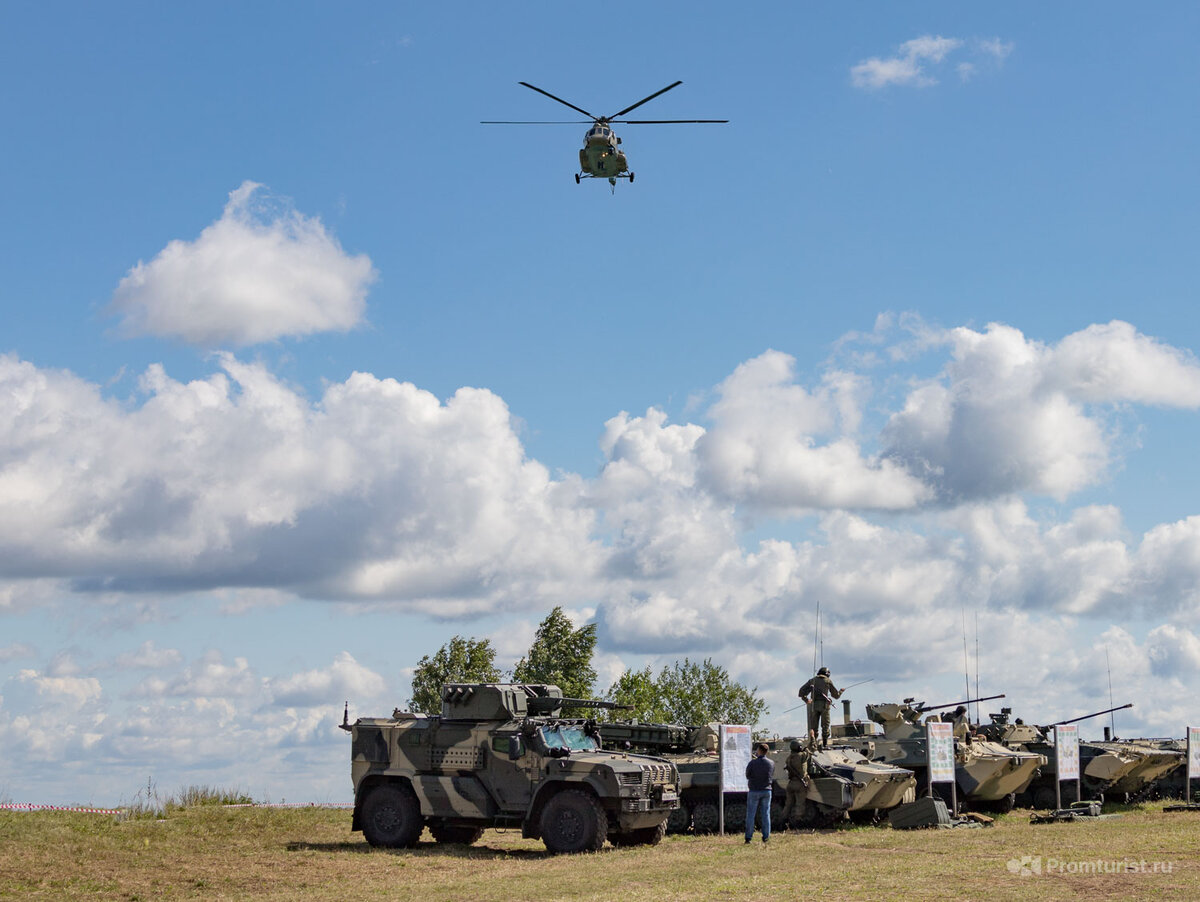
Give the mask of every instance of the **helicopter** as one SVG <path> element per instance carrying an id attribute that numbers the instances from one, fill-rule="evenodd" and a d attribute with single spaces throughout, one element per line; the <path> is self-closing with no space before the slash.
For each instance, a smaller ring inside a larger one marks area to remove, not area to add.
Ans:
<path id="1" fill-rule="evenodd" d="M 481 124 L 585 124 L 590 121 L 591 126 L 585 134 L 582 148 L 579 152 L 580 171 L 574 175 L 578 185 L 583 178 L 606 178 L 615 191 L 616 179 L 625 178 L 632 184 L 635 174 L 629 170 L 626 154 L 618 148 L 622 142 L 613 129 L 611 124 L 675 124 L 690 123 L 715 124 L 728 123 L 727 119 L 625 120 L 618 118 L 683 83 L 679 80 L 610 116 L 597 116 L 549 92 L 523 81 L 518 83 L 590 118 L 587 120 L 555 121 L 482 121 Z"/>

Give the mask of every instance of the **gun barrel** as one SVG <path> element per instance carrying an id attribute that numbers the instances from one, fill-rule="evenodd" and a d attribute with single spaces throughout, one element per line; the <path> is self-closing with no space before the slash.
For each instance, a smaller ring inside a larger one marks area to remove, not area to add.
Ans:
<path id="1" fill-rule="evenodd" d="M 589 707 L 613 710 L 631 710 L 633 706 L 602 700 L 584 699 L 565 697 L 550 697 L 535 697 L 527 700 L 527 709 L 532 713 L 549 713 L 563 707 Z"/>
<path id="2" fill-rule="evenodd" d="M 961 701 L 937 705 L 929 706 L 923 704 L 917 709 L 921 712 L 945 709 L 955 707 L 961 705 L 968 705 L 980 702 L 993 700 L 1006 697 L 1004 693 L 992 696 L 970 699 Z"/>
<path id="3" fill-rule="evenodd" d="M 1090 714 L 1070 719 L 1054 722 L 1051 726 L 1065 725 L 1088 719 L 1121 710 L 1133 707 L 1133 703 L 1128 703 L 1123 705 L 1107 709 Z"/>

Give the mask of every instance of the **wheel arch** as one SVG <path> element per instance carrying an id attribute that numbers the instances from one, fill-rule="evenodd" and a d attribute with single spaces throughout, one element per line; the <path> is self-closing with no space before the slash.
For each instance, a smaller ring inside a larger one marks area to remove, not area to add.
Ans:
<path id="1" fill-rule="evenodd" d="M 545 784 L 536 794 L 526 815 L 524 834 L 527 838 L 540 839 L 540 823 L 543 811 L 547 803 L 555 796 L 565 791 L 572 790 L 581 790 L 592 796 L 602 807 L 606 807 L 602 796 L 588 779 L 574 781 L 556 780 Z"/>
<path id="2" fill-rule="evenodd" d="M 355 796 L 351 828 L 353 832 L 362 830 L 361 821 L 361 812 L 364 801 L 376 787 L 387 785 L 402 786 L 415 795 L 411 781 L 407 777 L 381 774 L 374 774 L 366 777 L 361 781 L 356 791 Z"/>

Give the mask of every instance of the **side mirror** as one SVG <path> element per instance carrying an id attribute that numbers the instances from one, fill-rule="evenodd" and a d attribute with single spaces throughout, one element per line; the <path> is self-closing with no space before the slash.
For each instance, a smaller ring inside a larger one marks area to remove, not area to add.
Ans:
<path id="1" fill-rule="evenodd" d="M 521 736 L 512 736 L 509 741 L 509 747 L 508 756 L 509 760 L 515 761 L 523 757 L 525 753 L 525 748 L 523 740 Z"/>

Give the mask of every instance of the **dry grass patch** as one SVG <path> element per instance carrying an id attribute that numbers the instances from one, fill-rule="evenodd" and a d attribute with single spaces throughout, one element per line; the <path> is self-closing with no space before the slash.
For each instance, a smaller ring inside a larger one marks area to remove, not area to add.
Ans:
<path id="1" fill-rule="evenodd" d="M 1164 814 L 1159 806 L 1127 810 L 1119 820 L 1032 826 L 1022 814 L 1005 817 L 988 829 L 901 832 L 883 828 L 852 828 L 816 833 L 784 833 L 746 847 L 740 837 L 669 837 L 657 848 L 615 849 L 579 856 L 549 857 L 541 843 L 524 840 L 515 832 L 491 831 L 474 847 L 438 846 L 427 838 L 413 851 L 376 851 L 349 830 L 349 812 L 343 810 L 231 808 L 204 805 L 168 810 L 163 817 L 126 818 L 50 812 L 0 814 L 0 898 L 343 900 L 348 896 L 402 900 L 620 900 L 626 902 L 705 899 L 770 900 L 818 895 L 824 899 L 953 898 L 1200 898 L 1200 814 Z M 1170 873 L 1085 873 L 1080 862 L 1168 862 Z M 1042 875 L 1010 874 L 1009 862 L 1026 856 L 1042 860 Z M 1063 866 L 1051 874 L 1051 859 Z"/>

